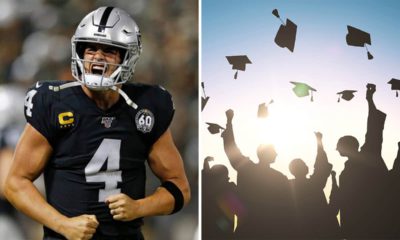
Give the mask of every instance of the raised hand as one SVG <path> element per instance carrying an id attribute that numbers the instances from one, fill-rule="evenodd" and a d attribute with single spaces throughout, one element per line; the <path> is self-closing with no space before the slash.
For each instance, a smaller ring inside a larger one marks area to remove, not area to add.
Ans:
<path id="1" fill-rule="evenodd" d="M 315 135 L 318 141 L 321 141 L 323 136 L 324 135 L 320 132 L 314 132 Z"/>
<path id="2" fill-rule="evenodd" d="M 215 159 L 211 156 L 207 156 L 204 160 L 203 167 L 203 169 L 207 169 L 211 168 L 209 166 L 209 162 L 214 160 Z"/>
<path id="3" fill-rule="evenodd" d="M 221 137 L 224 138 L 226 137 L 226 132 L 229 128 L 230 125 L 231 127 L 233 117 L 234 115 L 234 111 L 231 109 L 230 109 L 225 112 L 227 119 L 227 129 L 226 129 L 221 133 Z"/>
<path id="4" fill-rule="evenodd" d="M 374 84 L 369 83 L 365 86 L 367 87 L 366 98 L 368 100 L 372 100 L 372 97 L 373 95 L 376 91 L 376 85 Z"/>
<path id="5" fill-rule="evenodd" d="M 211 156 L 207 156 L 204 161 L 207 162 L 209 162 L 214 161 L 214 157 Z"/>
<path id="6" fill-rule="evenodd" d="M 225 112 L 226 114 L 227 120 L 228 122 L 232 121 L 234 115 L 234 111 L 231 109 L 230 109 Z"/>

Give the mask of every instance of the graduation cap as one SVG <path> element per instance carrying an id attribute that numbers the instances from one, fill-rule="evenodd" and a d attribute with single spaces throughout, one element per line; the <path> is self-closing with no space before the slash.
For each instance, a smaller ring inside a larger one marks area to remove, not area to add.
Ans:
<path id="1" fill-rule="evenodd" d="M 282 22 L 274 40 L 277 45 L 283 48 L 287 48 L 292 52 L 294 51 L 297 29 L 297 25 L 290 20 L 286 18 L 286 25 L 280 17 L 277 9 L 273 9 L 272 14 L 275 16 Z"/>
<path id="2" fill-rule="evenodd" d="M 247 56 L 248 55 L 239 55 L 235 56 L 226 56 L 227 59 L 229 63 L 230 64 L 232 65 L 232 69 L 237 70 L 234 76 L 234 79 L 237 79 L 238 71 L 238 70 L 245 71 L 246 65 L 246 64 L 250 64 L 252 63 Z"/>
<path id="3" fill-rule="evenodd" d="M 311 101 L 313 101 L 313 91 L 315 91 L 316 93 L 317 90 L 305 83 L 299 82 L 289 82 L 295 85 L 295 88 L 294 86 L 293 90 L 297 97 L 302 97 L 310 95 L 310 91 L 311 93 Z"/>
<path id="4" fill-rule="evenodd" d="M 396 97 L 400 96 L 399 95 L 398 91 L 400 90 L 400 80 L 393 78 L 387 83 L 390 84 L 391 84 L 391 88 L 392 90 L 396 90 Z"/>
<path id="5" fill-rule="evenodd" d="M 266 103 L 263 103 L 259 104 L 257 116 L 259 117 L 257 118 L 266 118 L 268 115 L 268 105 L 274 102 L 273 101 L 272 99 L 267 106 Z"/>
<path id="6" fill-rule="evenodd" d="M 349 101 L 354 97 L 354 93 L 358 91 L 355 90 L 346 90 L 336 93 L 339 94 L 338 102 L 340 102 L 340 98 L 345 99 L 343 100 Z"/>
<path id="7" fill-rule="evenodd" d="M 204 89 L 204 82 L 202 82 L 201 85 L 203 91 L 203 95 L 201 101 L 201 110 L 202 112 L 204 108 L 208 101 L 210 97 L 208 95 L 207 97 Z"/>
<path id="8" fill-rule="evenodd" d="M 216 134 L 219 133 L 221 129 L 226 129 L 220 126 L 220 125 L 213 123 L 206 122 L 207 126 L 208 124 L 208 129 L 207 127 L 208 131 L 212 134 Z"/>
<path id="9" fill-rule="evenodd" d="M 367 51 L 367 55 L 369 60 L 373 59 L 373 57 L 371 53 L 369 51 L 366 44 L 367 44 L 371 45 L 371 41 L 370 34 L 354 27 L 348 25 L 347 28 L 348 29 L 348 33 L 346 36 L 346 41 L 349 46 L 364 47 L 365 47 Z"/>

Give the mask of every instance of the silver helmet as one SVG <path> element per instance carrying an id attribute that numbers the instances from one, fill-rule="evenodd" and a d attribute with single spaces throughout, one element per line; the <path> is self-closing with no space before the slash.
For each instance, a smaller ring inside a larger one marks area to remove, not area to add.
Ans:
<path id="1" fill-rule="evenodd" d="M 75 79 L 89 88 L 95 90 L 103 90 L 108 89 L 115 85 L 124 83 L 130 79 L 134 72 L 135 66 L 142 50 L 140 31 L 135 21 L 124 10 L 113 7 L 100 7 L 83 18 L 79 24 L 71 40 L 72 48 L 72 53 L 71 64 L 72 74 Z M 106 44 L 120 49 L 122 62 L 118 64 L 116 69 L 108 78 L 104 75 L 109 63 L 105 63 L 102 75 L 86 73 L 84 67 L 84 63 L 83 52 L 87 43 Z"/>

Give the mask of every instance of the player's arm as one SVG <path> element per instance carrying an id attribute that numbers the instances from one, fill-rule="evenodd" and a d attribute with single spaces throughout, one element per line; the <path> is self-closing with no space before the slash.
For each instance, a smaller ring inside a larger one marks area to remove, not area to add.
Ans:
<path id="1" fill-rule="evenodd" d="M 46 201 L 33 183 L 33 182 L 42 172 L 52 152 L 52 148 L 47 139 L 28 123 L 23 132 L 16 148 L 12 165 L 5 184 L 5 194 L 7 198 L 14 206 L 25 214 L 44 225 L 70 239 L 89 239 L 94 233 L 98 223 L 94 216 L 85 215 L 73 218 L 68 218 L 60 213 L 50 205 Z"/>
<path id="2" fill-rule="evenodd" d="M 183 199 L 177 199 L 175 195 L 166 189 L 170 187 L 158 187 L 154 193 L 142 199 L 134 200 L 123 194 L 119 194 L 111 196 L 105 201 L 109 203 L 110 212 L 116 220 L 129 221 L 141 217 L 156 215 L 164 215 L 172 213 L 175 209 L 178 202 L 182 200 L 182 205 L 186 205 L 190 199 L 190 187 L 185 173 L 182 159 L 174 143 L 170 130 L 168 129 L 153 145 L 149 155 L 148 163 L 153 172 L 161 181 L 163 183 L 169 182 L 175 185 L 178 189 Z"/>

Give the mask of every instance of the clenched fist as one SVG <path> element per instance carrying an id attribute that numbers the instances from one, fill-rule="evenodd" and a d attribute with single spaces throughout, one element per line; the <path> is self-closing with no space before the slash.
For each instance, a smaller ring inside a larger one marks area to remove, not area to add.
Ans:
<path id="1" fill-rule="evenodd" d="M 138 202 L 125 194 L 121 193 L 122 194 L 118 194 L 110 196 L 106 199 L 106 203 L 107 203 L 110 210 L 110 212 L 113 217 L 113 219 L 123 221 L 130 221 L 139 217 L 137 214 L 139 206 Z"/>
<path id="2" fill-rule="evenodd" d="M 61 230 L 61 234 L 65 236 L 68 240 L 88 240 L 92 238 L 99 224 L 97 220 L 95 215 L 80 215 L 80 216 L 69 218 L 66 221 L 63 225 Z"/>

